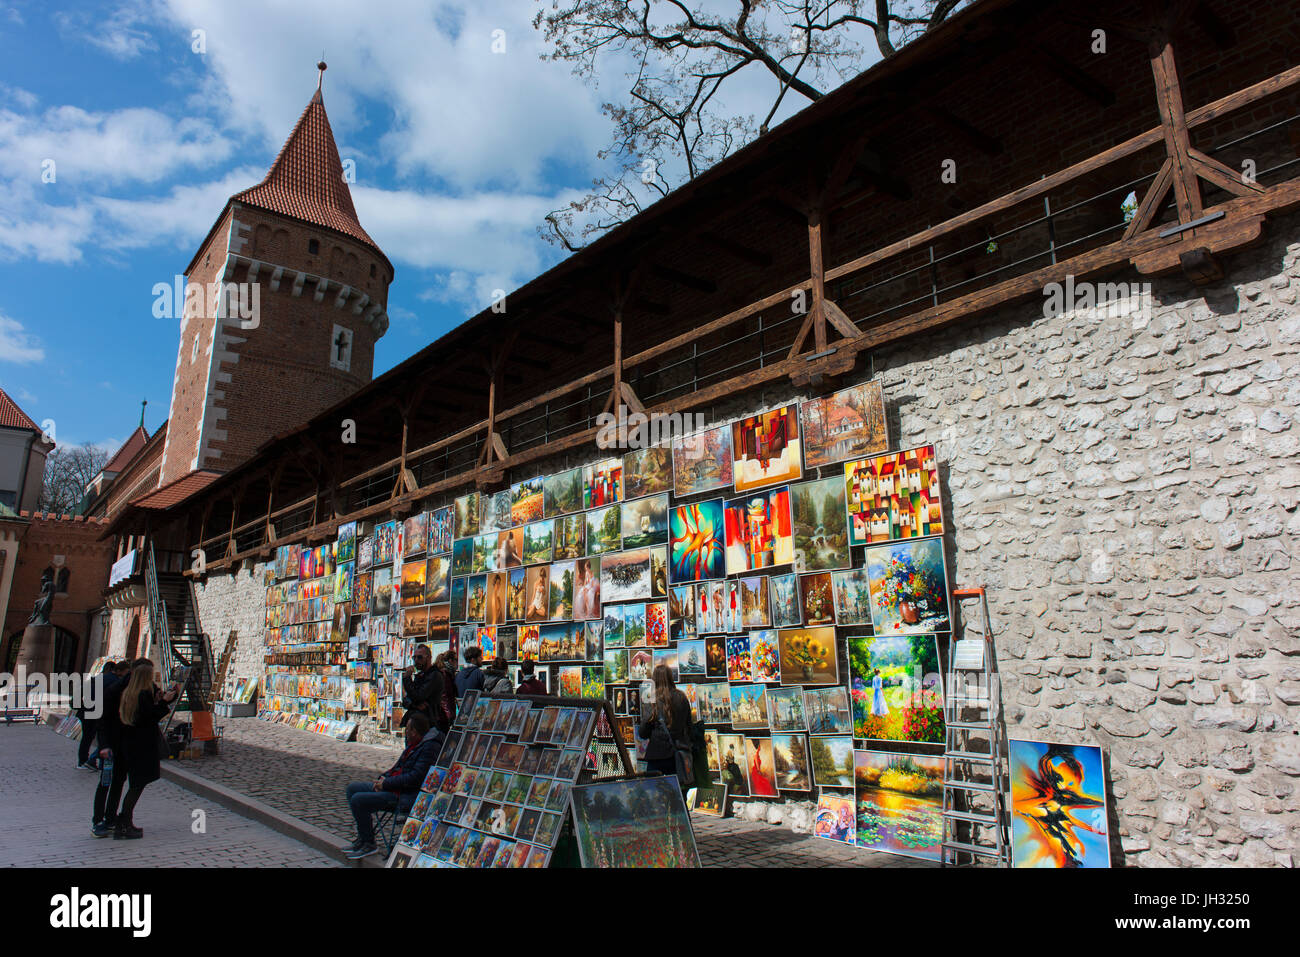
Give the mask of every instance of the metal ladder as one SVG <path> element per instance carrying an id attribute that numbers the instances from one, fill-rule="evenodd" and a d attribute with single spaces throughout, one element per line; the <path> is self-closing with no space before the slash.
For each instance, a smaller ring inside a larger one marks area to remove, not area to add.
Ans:
<path id="1" fill-rule="evenodd" d="M 949 636 L 947 677 L 944 702 L 946 737 L 944 756 L 944 781 L 942 865 L 975 864 L 977 857 L 992 860 L 1000 867 L 1011 866 L 1005 791 L 1005 745 L 1000 690 L 995 681 L 992 625 L 984 586 L 953 590 L 952 595 L 959 610 L 963 602 L 978 601 L 982 631 L 973 635 L 968 633 L 964 614 L 961 619 L 963 639 L 957 641 L 955 629 Z"/>

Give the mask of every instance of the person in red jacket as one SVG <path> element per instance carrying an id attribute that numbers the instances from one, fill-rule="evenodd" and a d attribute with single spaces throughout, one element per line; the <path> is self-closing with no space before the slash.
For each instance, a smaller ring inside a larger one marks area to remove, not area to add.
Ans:
<path id="1" fill-rule="evenodd" d="M 520 669 L 522 678 L 516 694 L 523 695 L 546 695 L 547 691 L 545 684 L 535 676 L 535 664 L 530 660 L 523 662 Z"/>

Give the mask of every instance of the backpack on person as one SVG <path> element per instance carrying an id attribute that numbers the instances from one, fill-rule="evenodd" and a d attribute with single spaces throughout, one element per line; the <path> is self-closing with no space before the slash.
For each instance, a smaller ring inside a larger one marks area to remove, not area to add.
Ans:
<path id="1" fill-rule="evenodd" d="M 484 694 L 498 694 L 513 693 L 513 684 L 507 674 L 486 672 L 485 670 L 482 690 Z"/>

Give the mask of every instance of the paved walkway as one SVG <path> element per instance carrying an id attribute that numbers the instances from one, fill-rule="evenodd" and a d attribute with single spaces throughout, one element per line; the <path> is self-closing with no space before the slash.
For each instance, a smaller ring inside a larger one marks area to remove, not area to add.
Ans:
<path id="1" fill-rule="evenodd" d="M 165 780 L 149 785 L 135 813 L 135 822 L 145 830 L 144 839 L 128 841 L 94 838 L 88 829 L 97 776 L 74 767 L 78 743 L 40 725 L 0 725 L 0 833 L 7 835 L 0 843 L 0 866 L 16 867 L 306 867 L 339 866 L 339 862 L 263 825 L 236 814 Z M 193 833 L 194 810 L 204 811 L 205 833 Z"/>
<path id="2" fill-rule="evenodd" d="M 177 767 L 238 792 L 252 796 L 279 811 L 298 818 L 337 836 L 343 844 L 354 838 L 354 824 L 341 799 L 347 782 L 370 779 L 396 761 L 397 750 L 342 741 L 249 718 L 225 720 L 221 755 L 177 763 Z M 691 816 L 702 864 L 707 867 L 923 867 L 935 865 L 907 858 L 863 851 L 778 826 L 730 819 L 717 819 L 696 814 Z"/>

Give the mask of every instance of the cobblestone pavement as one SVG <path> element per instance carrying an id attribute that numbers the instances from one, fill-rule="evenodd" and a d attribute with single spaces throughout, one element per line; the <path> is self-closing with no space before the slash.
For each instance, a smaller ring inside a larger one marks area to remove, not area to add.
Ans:
<path id="1" fill-rule="evenodd" d="M 7 836 L 0 844 L 0 866 L 16 867 L 306 867 L 339 866 L 338 862 L 259 823 L 240 816 L 165 780 L 148 785 L 134 816 L 146 835 L 140 840 L 95 839 L 88 830 L 97 776 L 74 767 L 78 743 L 39 725 L 0 725 L 0 832 Z M 204 811 L 205 833 L 192 832 L 193 810 Z"/>
<path id="2" fill-rule="evenodd" d="M 287 814 L 297 817 L 338 836 L 342 844 L 354 838 L 354 825 L 341 797 L 349 781 L 371 779 L 394 762 L 399 751 L 373 745 L 340 742 L 334 739 L 253 719 L 225 720 L 221 754 L 179 764 L 188 771 L 258 799 Z M 693 815 L 692 820 L 702 864 L 709 867 L 923 867 L 932 865 L 912 859 L 862 851 L 775 825 Z"/>

